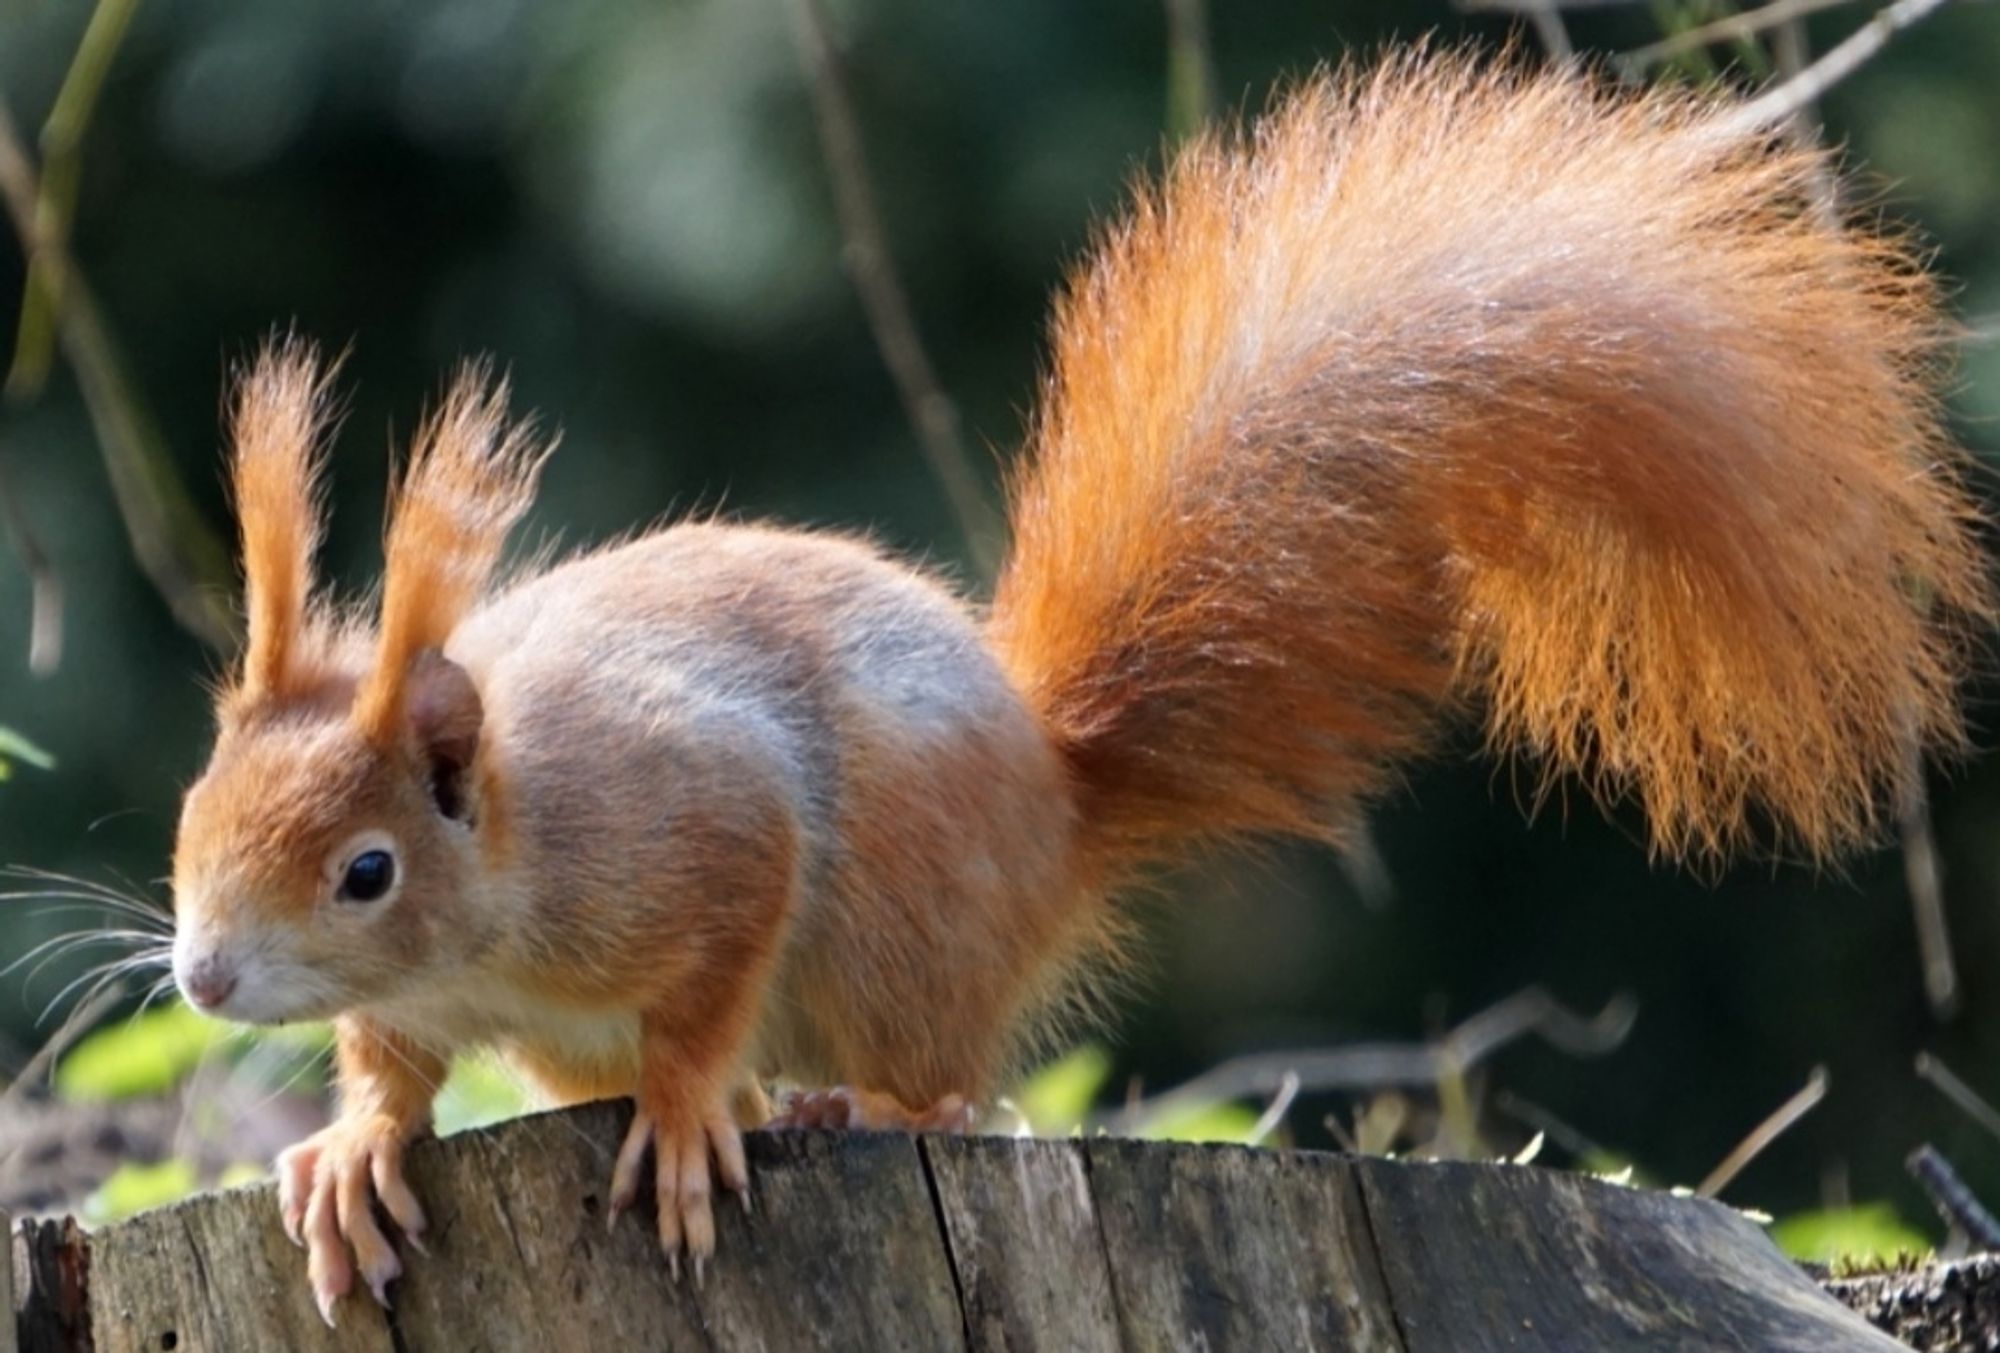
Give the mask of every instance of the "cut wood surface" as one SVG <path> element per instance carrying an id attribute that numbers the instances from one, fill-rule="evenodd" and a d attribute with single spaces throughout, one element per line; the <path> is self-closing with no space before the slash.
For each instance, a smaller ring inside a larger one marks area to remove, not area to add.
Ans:
<path id="1" fill-rule="evenodd" d="M 338 1331 L 321 1323 L 268 1185 L 202 1197 L 87 1234 L 59 1223 L 26 1224 L 15 1238 L 16 1335 L 22 1349 L 170 1350 L 857 1349 L 1381 1349 L 1385 1350 L 1598 1349 L 1892 1350 L 1902 1346 L 1826 1295 L 1740 1214 L 1713 1203 L 1640 1191 L 1530 1166 L 1402 1163 L 1317 1153 L 1136 1143 L 793 1133 L 751 1135 L 754 1210 L 722 1202 L 718 1253 L 702 1284 L 670 1281 L 644 1210 L 607 1229 L 605 1187 L 629 1107 L 607 1104 L 524 1119 L 414 1148 L 410 1173 L 431 1215 L 426 1255 L 410 1254 L 387 1313 L 364 1295 L 341 1303 Z"/>

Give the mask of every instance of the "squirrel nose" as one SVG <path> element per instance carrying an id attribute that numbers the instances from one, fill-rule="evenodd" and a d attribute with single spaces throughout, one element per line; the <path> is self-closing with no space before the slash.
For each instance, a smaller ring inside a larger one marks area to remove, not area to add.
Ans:
<path id="1" fill-rule="evenodd" d="M 191 1004 L 201 1010 L 212 1010 L 224 1003 L 237 987 L 237 975 L 218 955 L 208 955 L 194 961 L 178 976 L 178 985 Z"/>

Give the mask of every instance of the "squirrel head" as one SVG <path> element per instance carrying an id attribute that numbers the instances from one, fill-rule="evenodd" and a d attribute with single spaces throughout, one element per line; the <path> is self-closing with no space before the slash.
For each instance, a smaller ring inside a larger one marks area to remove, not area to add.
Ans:
<path id="1" fill-rule="evenodd" d="M 505 423 L 503 390 L 476 368 L 463 373 L 423 430 L 390 512 L 381 619 L 376 631 L 338 618 L 315 598 L 310 563 L 320 535 L 316 485 L 327 412 L 327 383 L 309 347 L 291 340 L 268 348 L 237 387 L 232 478 L 242 540 L 249 636 L 240 670 L 220 696 L 218 736 L 209 765 L 184 798 L 174 857 L 175 976 L 184 998 L 203 1011 L 252 1023 L 325 1018 L 467 969 L 491 945 L 496 917 L 481 914 L 485 862 L 478 783 L 485 712 L 474 678 L 442 652 L 445 640 L 482 594 L 508 528 L 527 506 L 542 453 L 523 428 Z"/>

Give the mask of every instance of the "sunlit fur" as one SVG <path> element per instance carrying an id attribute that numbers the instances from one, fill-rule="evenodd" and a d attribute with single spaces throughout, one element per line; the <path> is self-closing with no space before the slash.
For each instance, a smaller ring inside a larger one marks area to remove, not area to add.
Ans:
<path id="1" fill-rule="evenodd" d="M 395 498 L 385 549 L 384 583 L 376 661 L 356 700 L 356 724 L 375 741 L 385 743 L 398 737 L 407 677 L 415 657 L 425 649 L 439 649 L 483 595 L 508 534 L 532 501 L 536 476 L 548 449 L 527 424 L 508 420 L 506 383 L 493 380 L 482 367 L 462 369 L 438 410 L 425 422 Z"/>
<path id="2" fill-rule="evenodd" d="M 312 561 L 321 533 L 316 501 L 321 444 L 329 414 L 327 386 L 311 346 L 292 338 L 271 345 L 237 384 L 231 423 L 234 452 L 231 475 L 246 581 L 248 639 L 241 674 L 242 688 L 253 696 L 281 697 L 298 693 L 300 679 L 308 675 L 313 659 L 300 651 L 308 636 Z"/>
<path id="3" fill-rule="evenodd" d="M 174 866 L 177 944 L 222 949 L 240 973 L 238 1001 L 228 1013 L 250 1021 L 326 1018 L 429 980 L 438 969 L 465 966 L 493 945 L 499 918 L 480 904 L 481 882 L 472 832 L 432 811 L 424 770 L 412 748 L 378 748 L 353 727 L 343 706 L 318 703 L 257 710 L 223 724 L 208 769 L 185 798 Z M 343 861 L 335 859 L 336 848 L 364 832 L 386 829 L 394 837 L 402 880 L 400 894 L 389 909 L 342 903 L 334 897 Z"/>
<path id="4" fill-rule="evenodd" d="M 1136 867 L 1191 846 L 1269 832 L 1333 833 L 1453 706 L 1480 706 L 1494 741 L 1644 804 L 1660 849 L 1708 859 L 1744 841 L 1759 810 L 1783 838 L 1819 855 L 1866 836 L 1904 777 L 1904 737 L 1955 740 L 1956 634 L 1988 605 L 1955 456 L 1938 431 L 1925 380 L 1938 325 L 1930 289 L 1901 245 L 1827 225 L 1810 200 L 1822 156 L 1726 128 L 1726 112 L 1681 95 L 1608 93 L 1574 74 L 1511 75 L 1432 54 L 1307 82 L 1252 134 L 1199 140 L 1103 239 L 1059 306 L 1049 387 L 1014 494 L 1014 546 L 987 622 L 943 585 L 862 542 L 824 534 L 691 522 L 493 584 L 502 537 L 525 508 L 541 453 L 482 375 L 463 374 L 425 430 L 393 504 L 380 625 L 336 624 L 309 606 L 310 456 L 238 452 L 272 476 L 241 490 L 253 623 L 248 675 L 223 702 L 215 759 L 187 799 L 174 866 L 178 926 L 186 939 L 258 971 L 222 1011 L 255 1020 L 339 1011 L 344 1125 L 289 1160 L 324 1208 L 323 1151 L 364 1191 L 369 1153 L 413 1130 L 450 1052 L 497 1043 L 556 1100 L 634 1093 L 670 1150 L 702 1154 L 746 1076 L 849 1081 L 912 1105 L 994 1091 L 1016 1050 L 1119 928 L 1108 898 Z M 282 348 L 250 379 L 238 444 L 307 447 L 317 378 Z M 401 889 L 375 908 L 338 900 L 339 847 L 367 831 L 398 843 Z M 356 1204 L 343 1231 L 378 1279 L 394 1259 Z"/>
<path id="5" fill-rule="evenodd" d="M 1780 137 L 1730 129 L 1730 106 L 1675 92 L 1626 93 L 1574 74 L 1520 72 L 1422 52 L 1306 82 L 1250 133 L 1203 138 L 1105 234 L 1058 304 L 1048 387 L 1013 499 L 1014 550 L 998 590 L 992 635 L 1076 773 L 1089 852 L 1106 878 L 1187 845 L 1250 833 L 1336 834 L 1400 759 L 1428 744 L 1441 709 L 1466 703 L 1483 715 L 1492 743 L 1644 806 L 1656 849 L 1709 862 L 1755 838 L 1819 858 L 1872 836 L 1913 771 L 1905 739 L 1954 744 L 1963 623 L 1989 608 L 1958 456 L 1939 430 L 1930 381 L 1941 330 L 1933 289 L 1905 243 L 1829 223 L 1813 202 L 1830 157 Z"/>

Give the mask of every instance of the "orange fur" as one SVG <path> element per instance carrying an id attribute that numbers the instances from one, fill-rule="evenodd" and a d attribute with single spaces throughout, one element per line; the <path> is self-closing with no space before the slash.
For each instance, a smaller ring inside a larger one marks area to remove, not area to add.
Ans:
<path id="1" fill-rule="evenodd" d="M 1932 287 L 1904 243 L 1826 223 L 1810 204 L 1826 154 L 1729 127 L 1729 106 L 1674 92 L 1614 92 L 1579 74 L 1482 69 L 1461 56 L 1420 53 L 1308 81 L 1248 136 L 1214 135 L 1191 146 L 1104 239 L 1059 304 L 1047 395 L 1013 497 L 1015 540 L 991 621 L 1004 660 L 1065 750 L 1080 783 L 1089 849 L 1108 876 L 1188 845 L 1253 832 L 1334 833 L 1397 760 L 1426 746 L 1439 707 L 1480 698 L 1491 740 L 1645 806 L 1658 850 L 1708 860 L 1746 842 L 1760 810 L 1783 839 L 1818 857 L 1873 834 L 1907 770 L 1905 738 L 1953 745 L 1964 620 L 1990 614 L 1957 455 L 1938 427 L 1930 386 L 1941 328 Z"/>
<path id="2" fill-rule="evenodd" d="M 240 529 L 249 637 L 241 675 L 242 693 L 249 698 L 289 696 L 312 683 L 312 666 L 304 652 L 313 587 L 312 559 L 321 538 L 317 485 L 322 458 L 322 443 L 329 419 L 328 373 L 322 372 L 311 344 L 289 337 L 265 347 L 237 383 L 232 418 L 232 487 Z"/>
<path id="3" fill-rule="evenodd" d="M 859 541 L 765 528 L 685 523 L 488 586 L 506 531 L 526 509 L 543 452 L 481 372 L 464 373 L 426 426 L 394 504 L 378 635 L 313 618 L 310 601 L 312 431 L 320 384 L 295 356 L 269 359 L 238 416 L 239 478 L 253 625 L 245 688 L 282 697 L 230 697 L 211 766 L 186 798 L 175 857 L 176 972 L 231 975 L 219 1012 L 256 1021 L 342 1015 L 343 1118 L 286 1157 L 322 1300 L 396 1268 L 366 1203 L 370 1176 L 393 1216 L 417 1218 L 397 1155 L 451 1052 L 494 1044 L 557 1099 L 632 1093 L 638 1110 L 613 1172 L 613 1209 L 632 1199 L 650 1150 L 668 1252 L 712 1246 L 711 1181 L 747 1186 L 733 1119 L 759 1073 L 862 1087 L 795 1107 L 792 1120 L 946 1122 L 953 1094 L 990 1094 L 1024 1034 L 1069 1003 L 1125 924 L 1106 899 L 1147 862 L 1252 833 L 1334 834 L 1451 708 L 1481 702 L 1492 741 L 1644 803 L 1658 849 L 1707 861 L 1749 839 L 1754 813 L 1816 856 L 1867 836 L 1906 777 L 1906 739 L 1953 744 L 1963 635 L 1992 609 L 1957 463 L 1930 404 L 1935 298 L 1902 244 L 1824 223 L 1810 203 L 1819 154 L 1727 128 L 1727 110 L 1683 95 L 1610 93 L 1579 75 L 1481 71 L 1461 57 L 1420 54 L 1307 82 L 1251 134 L 1198 140 L 1101 244 L 1059 305 L 1049 386 L 1013 496 L 1015 543 L 989 616 Z M 362 852 L 392 854 L 395 891 L 357 898 L 342 880 Z"/>
<path id="4" fill-rule="evenodd" d="M 370 739 L 385 743 L 401 735 L 403 707 L 411 665 L 422 651 L 440 648 L 483 595 L 510 530 L 529 507 L 540 468 L 550 448 L 527 422 L 509 422 L 507 385 L 482 366 L 468 365 L 453 380 L 441 407 L 425 422 L 393 502 L 385 550 L 384 583 L 375 663 L 356 697 L 355 722 Z"/>

